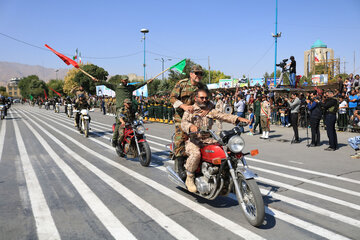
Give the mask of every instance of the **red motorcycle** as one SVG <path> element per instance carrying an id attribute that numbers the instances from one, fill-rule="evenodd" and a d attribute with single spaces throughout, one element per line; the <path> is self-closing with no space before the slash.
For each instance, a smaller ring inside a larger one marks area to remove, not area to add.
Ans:
<path id="1" fill-rule="evenodd" d="M 148 143 L 145 136 L 145 128 L 142 120 L 136 120 L 132 123 L 128 123 L 125 125 L 124 136 L 122 142 L 118 141 L 118 145 L 116 147 L 116 152 L 120 157 L 139 158 L 140 164 L 146 167 L 150 165 L 151 159 L 151 151 Z M 115 123 L 113 126 L 113 132 L 115 127 Z"/>
<path id="2" fill-rule="evenodd" d="M 251 154 L 253 156 L 258 155 L 258 150 L 253 150 L 249 153 L 242 153 L 245 143 L 241 135 L 240 127 L 236 127 L 231 130 L 221 132 L 219 138 L 212 130 L 200 131 L 190 135 L 190 138 L 198 133 L 209 135 L 215 139 L 218 143 L 207 145 L 201 148 L 201 161 L 195 175 L 195 184 L 197 188 L 196 194 L 207 199 L 212 200 L 221 195 L 227 195 L 231 192 L 235 193 L 242 211 L 249 223 L 254 226 L 259 226 L 263 223 L 265 214 L 263 199 L 258 186 L 255 180 L 256 175 L 249 169 L 244 156 Z M 186 178 L 186 171 L 184 167 L 186 159 L 174 158 L 174 143 L 168 145 L 172 153 L 171 155 L 175 162 L 174 169 L 169 166 L 167 168 L 169 179 L 186 190 L 184 181 Z"/>

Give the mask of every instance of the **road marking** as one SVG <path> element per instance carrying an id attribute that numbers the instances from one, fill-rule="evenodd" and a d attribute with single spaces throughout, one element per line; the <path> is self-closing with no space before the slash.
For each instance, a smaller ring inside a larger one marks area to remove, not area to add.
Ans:
<path id="1" fill-rule="evenodd" d="M 265 205 L 265 213 L 275 217 L 288 223 L 296 226 L 305 230 L 313 233 L 319 236 L 329 239 L 335 240 L 346 239 L 350 239 L 346 237 L 333 232 L 326 229 L 300 219 L 275 209 L 266 207 Z M 237 197 L 233 194 L 229 194 L 230 198 L 237 201 Z"/>
<path id="2" fill-rule="evenodd" d="M 305 192 L 309 195 L 315 195 L 322 199 L 337 203 L 341 205 L 348 206 L 352 206 L 352 208 L 360 210 L 360 206 L 355 204 L 350 203 L 336 198 L 330 197 L 317 193 L 303 189 L 295 187 L 268 179 L 267 179 L 263 181 L 268 181 L 272 181 L 276 185 L 282 184 L 282 186 L 287 186 L 285 188 L 293 190 L 295 189 L 299 192 Z M 345 191 L 348 193 L 350 193 L 358 195 L 359 194 L 351 190 L 343 189 L 343 193 Z M 253 166 L 250 168 L 257 169 L 261 169 L 261 171 L 265 171 L 271 172 L 271 170 L 269 170 L 258 168 Z M 99 141 L 99 144 L 106 147 L 110 147 L 108 145 L 103 143 L 104 142 Z M 152 147 L 150 148 L 157 151 L 162 151 L 162 150 Z M 322 183 L 316 183 L 315 181 L 311 181 L 318 185 L 322 186 Z M 308 180 L 299 178 L 297 179 L 300 180 L 310 181 L 312 180 Z M 276 172 L 277 175 L 281 175 L 281 174 Z M 333 189 L 337 188 L 334 185 Z M 295 177 L 289 176 L 292 178 L 297 178 Z M 261 178 L 257 178 L 261 181 Z M 284 175 L 286 175 L 287 174 L 282 174 Z M 164 159 L 166 158 L 161 158 Z"/>
<path id="3" fill-rule="evenodd" d="M 269 190 L 260 188 L 261 193 L 266 196 L 270 196 L 272 197 L 288 203 L 297 207 L 300 207 L 305 209 L 311 211 L 318 213 L 318 214 L 326 216 L 353 226 L 360 228 L 360 221 L 340 214 L 321 208 L 314 205 L 303 202 L 292 198 L 288 197 L 275 193 L 271 193 L 271 195 L 269 194 Z M 154 165 L 156 168 L 164 172 L 167 172 L 166 168 L 162 166 L 158 165 Z M 154 158 L 164 159 L 164 158 L 155 154 L 153 154 Z M 173 163 L 169 163 L 169 165 L 173 167 Z"/>
<path id="4" fill-rule="evenodd" d="M 109 209 L 105 205 L 91 190 L 80 178 L 60 157 L 49 145 L 37 131 L 26 121 L 23 121 L 29 129 L 35 136 L 49 154 L 49 155 L 63 172 L 78 192 L 83 199 L 109 232 L 116 239 L 136 239 L 123 225 Z M 34 121 L 24 114 L 29 119 L 34 123 Z M 37 123 L 36 125 L 41 128 Z"/>
<path id="5" fill-rule="evenodd" d="M 65 134 L 59 130 L 51 126 L 42 120 L 37 117 L 32 116 L 44 124 L 66 138 L 73 143 L 89 153 L 93 154 L 93 155 L 112 166 L 142 182 L 154 189 L 160 192 L 168 197 L 194 211 L 208 219 L 213 222 L 219 225 L 244 239 L 246 235 L 246 239 L 265 239 L 260 236 L 250 231 L 238 224 L 216 213 L 197 203 L 154 181 L 114 161 L 80 143 L 75 139 Z M 96 139 L 90 138 L 88 139 L 95 142 L 102 142 Z M 109 149 L 113 150 L 111 146 L 105 146 Z M 31 119 L 32 123 L 34 121 Z"/>
<path id="6" fill-rule="evenodd" d="M 8 121 L 4 119 L 0 122 L 2 122 L 1 126 L 0 137 L 0 161 L 1 163 L 3 149 L 5 144 L 5 140 L 6 126 L 6 121 Z"/>
<path id="7" fill-rule="evenodd" d="M 322 176 L 339 180 L 353 183 L 360 184 L 360 181 L 358 180 L 353 179 L 339 176 L 331 174 L 315 171 L 301 168 L 295 167 L 277 163 L 271 162 L 269 160 L 265 161 L 260 159 L 250 158 L 252 157 L 246 157 L 246 159 L 252 161 L 261 163 L 275 166 L 285 168 L 294 170 L 298 171 L 312 174 Z M 171 142 L 171 140 L 166 139 L 151 135 L 147 134 L 150 138 L 153 137 L 158 139 L 163 140 L 167 142 Z M 108 125 L 100 123 L 101 122 L 96 122 L 97 124 L 102 125 L 106 127 L 110 127 Z"/>
<path id="8" fill-rule="evenodd" d="M 76 153 L 68 147 L 52 134 L 36 123 L 32 120 L 30 121 L 35 125 L 76 160 L 96 175 L 103 181 L 111 187 L 118 193 L 121 195 L 151 218 L 167 231 L 174 237 L 177 239 L 198 239 L 187 230 L 147 202 L 134 193 L 123 185 L 99 169 L 82 157 Z M 51 156 L 55 152 L 49 148 L 51 147 L 46 143 L 44 143 L 45 139 L 40 139 L 40 141 Z M 34 128 L 27 124 L 30 130 L 38 137 L 40 135 Z M 125 235 L 123 239 L 128 239 Z"/>
<path id="9" fill-rule="evenodd" d="M 286 178 L 297 180 L 303 182 L 304 182 L 318 186 L 319 186 L 330 189 L 345 193 L 356 196 L 360 196 L 360 192 L 358 192 L 346 189 L 323 183 L 315 181 L 300 177 L 298 177 L 291 175 L 274 171 L 261 168 L 252 166 L 249 168 L 254 169 L 263 172 L 264 172 L 279 176 Z"/>
<path id="10" fill-rule="evenodd" d="M 358 210 L 360 210 L 360 206 L 359 205 L 348 202 L 332 197 L 328 196 L 315 192 L 304 189 L 287 184 L 282 183 L 280 182 L 265 178 L 261 177 L 258 177 L 257 180 L 259 180 L 259 181 L 267 184 L 271 184 L 275 186 L 283 187 L 290 190 L 302 193 L 303 194 L 310 195 L 310 196 L 319 198 L 330 202 L 336 203 L 340 205 Z"/>
<path id="11" fill-rule="evenodd" d="M 302 162 L 294 161 L 290 161 L 288 162 L 299 164 L 304 164 Z"/>
<path id="12" fill-rule="evenodd" d="M 14 125 L 15 134 L 21 162 L 25 178 L 31 205 L 32 211 L 35 219 L 37 235 L 40 240 L 57 239 L 61 239 L 61 238 L 57 229 L 44 195 L 35 172 L 31 163 L 23 140 L 17 123 L 16 121 L 13 121 Z"/>
<path id="13" fill-rule="evenodd" d="M 249 157 L 246 157 L 246 160 L 248 160 L 260 163 L 271 165 L 284 168 L 290 169 L 298 171 L 312 174 L 326 177 L 344 181 L 360 184 L 360 181 L 335 175 L 311 170 L 304 169 L 300 168 L 272 162 L 269 161 L 271 160 L 266 161 Z"/>

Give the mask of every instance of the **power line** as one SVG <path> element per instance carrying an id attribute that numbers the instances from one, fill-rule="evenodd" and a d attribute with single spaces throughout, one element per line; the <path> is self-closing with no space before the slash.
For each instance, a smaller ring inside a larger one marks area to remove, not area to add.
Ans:
<path id="1" fill-rule="evenodd" d="M 120 56 L 102 57 L 81 56 L 83 57 L 81 58 L 88 59 L 114 59 L 128 57 L 136 55 L 140 53 L 142 53 L 142 51 L 138 51 L 138 52 L 128 54 Z M 1 35 L 8 38 L 13 40 L 27 45 L 32 47 L 40 49 L 46 51 L 51 51 L 46 48 L 38 46 L 28 42 L 15 38 L 6 34 L 0 32 L 0 36 Z M 64 53 L 65 55 L 69 56 L 73 56 L 72 54 Z"/>
<path id="2" fill-rule="evenodd" d="M 259 59 L 247 72 L 249 73 L 258 63 L 262 61 L 262 60 L 272 48 L 274 45 L 274 44 L 273 42 L 269 49 L 268 48 L 264 54 L 263 54 L 261 58 L 259 58 Z"/>

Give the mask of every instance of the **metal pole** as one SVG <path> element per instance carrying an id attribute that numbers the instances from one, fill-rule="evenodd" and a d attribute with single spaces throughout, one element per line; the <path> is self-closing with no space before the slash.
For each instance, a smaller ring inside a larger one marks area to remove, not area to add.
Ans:
<path id="1" fill-rule="evenodd" d="M 144 43 L 144 65 L 143 63 L 144 71 L 144 82 L 146 79 L 146 75 L 145 77 L 146 72 L 146 68 L 145 55 L 145 46 L 146 48 L 145 41 L 145 32 L 143 37 Z"/>
<path id="2" fill-rule="evenodd" d="M 161 58 L 162 64 L 162 72 L 164 71 L 164 60 L 165 62 L 164 58 Z M 164 79 L 164 73 L 162 73 L 162 78 L 162 82 Z"/>
<path id="3" fill-rule="evenodd" d="M 209 76 L 209 85 L 211 82 L 211 78 L 210 65 L 210 56 L 208 56 L 208 62 Z"/>
<path id="4" fill-rule="evenodd" d="M 355 69 L 356 71 L 355 66 L 355 50 L 354 52 L 354 69 L 353 74 L 355 74 Z"/>
<path id="5" fill-rule="evenodd" d="M 274 73 L 274 85 L 275 89 L 277 85 L 276 78 L 276 71 L 277 55 L 277 39 L 278 35 L 277 30 L 277 22 L 278 6 L 278 0 L 276 0 L 276 10 L 275 19 L 276 17 L 275 22 L 275 56 Z"/>

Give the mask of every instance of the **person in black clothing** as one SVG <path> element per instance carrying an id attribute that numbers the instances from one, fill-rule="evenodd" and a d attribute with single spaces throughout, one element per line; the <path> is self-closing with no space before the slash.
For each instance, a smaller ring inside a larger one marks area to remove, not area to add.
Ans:
<path id="1" fill-rule="evenodd" d="M 338 111 L 338 104 L 337 100 L 333 98 L 334 94 L 331 90 L 327 92 L 327 97 L 323 105 L 323 109 L 325 112 L 325 122 L 327 133 L 327 135 L 329 139 L 329 147 L 324 150 L 330 151 L 334 151 L 337 149 L 338 145 L 337 136 L 335 128 L 336 120 L 336 115 Z"/>
<path id="2" fill-rule="evenodd" d="M 311 136 L 311 142 L 310 147 L 320 146 L 320 128 L 319 128 L 321 117 L 322 119 L 322 113 L 319 99 L 315 96 L 311 96 L 307 101 L 307 106 L 310 112 L 310 116 Z"/>
<path id="3" fill-rule="evenodd" d="M 291 79 L 289 79 L 291 87 L 295 88 L 296 81 L 295 76 L 296 78 L 296 62 L 294 56 L 291 56 L 290 59 L 292 61 L 285 66 L 289 66 L 289 74 L 290 72 L 289 77 Z"/>
<path id="4" fill-rule="evenodd" d="M 344 90 L 344 83 L 342 77 L 343 76 L 338 76 L 338 83 L 339 89 L 338 89 L 340 94 L 342 94 Z"/>

